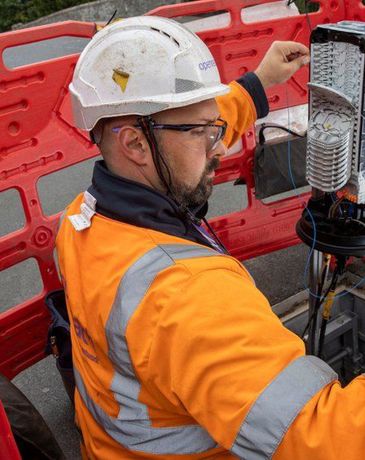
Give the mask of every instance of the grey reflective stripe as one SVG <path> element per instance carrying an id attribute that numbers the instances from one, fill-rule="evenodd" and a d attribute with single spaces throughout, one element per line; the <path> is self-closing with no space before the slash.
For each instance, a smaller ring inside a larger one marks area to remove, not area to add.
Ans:
<path id="1" fill-rule="evenodd" d="M 129 352 L 125 334 L 130 319 L 145 296 L 150 286 L 161 271 L 175 264 L 175 260 L 200 257 L 221 256 L 216 250 L 195 245 L 177 244 L 175 245 L 161 245 L 154 248 L 145 254 L 131 265 L 121 280 L 106 326 L 106 334 L 109 350 L 108 355 L 114 365 L 115 371 L 111 385 L 114 396 L 120 407 L 118 417 L 114 418 L 109 415 L 89 397 L 79 374 L 76 378 L 77 387 L 88 409 L 98 423 L 103 426 L 111 437 L 128 449 L 153 454 L 169 455 L 174 454 L 190 454 L 201 453 L 217 447 L 216 443 L 200 425 L 192 425 L 180 427 L 153 428 L 149 416 L 147 406 L 137 400 L 142 386 L 136 376 Z"/>
<path id="2" fill-rule="evenodd" d="M 55 245 L 53 255 L 54 260 L 58 276 L 59 279 L 62 284 L 62 275 L 60 269 L 59 263 L 57 250 Z M 56 233 L 58 233 L 62 224 L 64 219 L 65 219 L 66 214 L 66 210 L 64 210 L 61 215 L 58 222 L 57 227 Z"/>
<path id="3" fill-rule="evenodd" d="M 177 245 L 168 245 L 166 244 L 158 246 L 165 251 L 173 260 L 177 260 L 189 258 L 205 257 L 214 256 L 219 256 L 222 254 L 217 251 L 213 249 L 206 247 L 190 245 L 181 244 Z"/>
<path id="4" fill-rule="evenodd" d="M 74 372 L 77 389 L 84 403 L 93 417 L 105 430 L 112 438 L 127 448 L 133 450 L 147 453 L 174 454 L 191 454 L 203 452 L 216 446 L 215 442 L 211 440 L 207 434 L 200 427 L 196 425 L 173 428 L 151 428 L 150 424 L 127 422 L 110 416 L 97 404 L 91 399 L 87 392 L 79 372 L 74 367 Z"/>
<path id="5" fill-rule="evenodd" d="M 337 374 L 323 361 L 313 356 L 303 356 L 294 361 L 280 373 L 260 395 L 251 408 L 242 425 L 231 451 L 241 458 L 252 460 L 267 460 L 271 459 L 285 434 L 294 420 L 305 405 L 318 391 L 331 382 L 337 379 Z"/>

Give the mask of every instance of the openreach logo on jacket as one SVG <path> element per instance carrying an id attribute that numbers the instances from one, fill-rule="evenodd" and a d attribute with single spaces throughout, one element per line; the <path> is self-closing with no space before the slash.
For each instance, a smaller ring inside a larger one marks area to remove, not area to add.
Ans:
<path id="1" fill-rule="evenodd" d="M 216 63 L 213 59 L 211 60 L 199 63 L 199 66 L 200 70 L 205 71 L 213 67 L 217 67 Z"/>

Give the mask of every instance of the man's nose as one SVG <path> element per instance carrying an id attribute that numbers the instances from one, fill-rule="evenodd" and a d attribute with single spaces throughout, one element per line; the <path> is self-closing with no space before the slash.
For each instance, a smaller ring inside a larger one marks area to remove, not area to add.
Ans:
<path id="1" fill-rule="evenodd" d="M 219 157 L 223 157 L 227 154 L 228 150 L 228 149 L 222 141 L 220 141 L 216 148 L 211 150 L 207 153 L 207 157 L 210 158 L 212 158 L 216 156 Z"/>

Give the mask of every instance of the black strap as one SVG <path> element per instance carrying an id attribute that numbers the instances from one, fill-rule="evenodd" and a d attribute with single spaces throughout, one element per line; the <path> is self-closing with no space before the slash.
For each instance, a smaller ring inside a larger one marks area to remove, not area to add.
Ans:
<path id="1" fill-rule="evenodd" d="M 108 21 L 105 26 L 105 27 L 109 25 L 114 19 L 115 18 L 118 11 L 117 9 L 116 9 L 109 20 Z"/>
<path id="2" fill-rule="evenodd" d="M 137 123 L 141 126 L 142 130 L 145 135 L 151 150 L 153 160 L 158 174 L 160 179 L 165 186 L 167 190 L 167 195 L 174 198 L 171 188 L 172 181 L 171 174 L 170 170 L 164 158 L 161 154 L 159 150 L 158 145 L 153 129 L 153 122 L 152 117 L 148 116 L 143 116 L 138 118 Z M 162 166 L 162 163 L 169 178 L 166 180 Z"/>

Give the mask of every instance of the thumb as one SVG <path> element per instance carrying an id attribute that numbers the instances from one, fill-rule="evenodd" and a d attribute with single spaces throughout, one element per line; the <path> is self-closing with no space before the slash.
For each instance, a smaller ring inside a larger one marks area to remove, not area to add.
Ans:
<path id="1" fill-rule="evenodd" d="M 310 58 L 307 56 L 303 57 L 299 57 L 293 60 L 288 63 L 292 74 L 293 74 L 297 71 L 302 67 L 310 62 Z"/>

